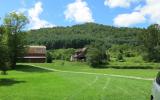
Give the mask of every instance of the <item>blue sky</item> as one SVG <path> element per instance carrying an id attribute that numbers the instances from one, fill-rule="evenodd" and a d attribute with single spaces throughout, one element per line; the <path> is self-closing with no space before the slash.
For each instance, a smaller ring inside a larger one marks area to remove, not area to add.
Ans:
<path id="1" fill-rule="evenodd" d="M 2 20 L 5 15 L 9 12 L 15 11 L 18 12 L 23 12 L 29 19 L 30 20 L 29 29 L 37 29 L 43 27 L 67 26 L 84 23 L 89 22 L 93 22 L 107 25 L 111 25 L 121 27 L 146 27 L 151 24 L 155 23 L 159 23 L 160 25 L 160 0 L 0 0 L 0 15 L 1 19 L 0 23 L 2 23 Z"/>

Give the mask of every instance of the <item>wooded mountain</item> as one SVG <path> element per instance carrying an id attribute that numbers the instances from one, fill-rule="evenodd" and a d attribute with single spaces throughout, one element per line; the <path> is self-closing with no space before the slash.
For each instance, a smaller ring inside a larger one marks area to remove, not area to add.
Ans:
<path id="1" fill-rule="evenodd" d="M 116 27 L 99 24 L 93 23 L 87 23 L 85 24 L 76 25 L 69 27 L 59 27 L 47 28 L 43 28 L 35 30 L 31 30 L 28 32 L 27 39 L 29 45 L 43 45 L 47 46 L 47 49 L 69 48 L 81 48 L 91 43 L 92 42 L 101 40 L 102 41 L 107 45 L 118 44 L 125 44 L 134 45 L 138 45 L 138 43 L 137 38 L 138 34 L 142 33 L 145 29 L 137 28 L 129 28 L 119 27 L 121 28 Z"/>

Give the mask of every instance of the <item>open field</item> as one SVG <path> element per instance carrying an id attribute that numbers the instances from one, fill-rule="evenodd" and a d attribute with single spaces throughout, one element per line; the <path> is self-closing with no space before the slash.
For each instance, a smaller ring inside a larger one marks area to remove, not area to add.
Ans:
<path id="1" fill-rule="evenodd" d="M 143 60 L 142 56 L 136 56 L 134 57 L 124 57 L 124 60 L 126 61 L 122 62 L 116 61 L 116 58 L 112 57 L 111 61 L 110 62 L 109 67 L 118 68 L 134 69 L 160 69 L 160 63 L 151 62 L 147 62 Z"/>
<path id="2" fill-rule="evenodd" d="M 8 71 L 9 75 L 5 76 L 0 76 L 0 100 L 149 100 L 150 97 L 152 81 L 150 80 L 144 80 L 130 79 L 117 77 L 113 77 L 102 75 L 105 74 L 112 74 L 129 76 L 133 76 L 147 78 L 154 78 L 158 70 L 148 69 L 112 69 L 95 69 L 91 68 L 84 63 L 72 63 L 68 62 L 56 61 L 55 63 L 49 64 L 34 64 L 34 65 L 46 68 L 55 69 L 65 71 L 83 72 L 96 73 L 101 73 L 99 74 L 93 74 L 77 73 L 61 72 L 48 70 L 32 66 L 26 65 L 17 65 L 17 67 L 15 71 Z"/>
<path id="3" fill-rule="evenodd" d="M 71 71 L 82 72 L 91 72 L 95 73 L 110 74 L 122 75 L 131 76 L 135 76 L 147 78 L 154 78 L 156 75 L 158 71 L 158 69 L 147 69 L 149 68 L 144 69 L 142 68 L 141 70 L 141 67 L 146 66 L 153 65 L 150 67 L 159 67 L 158 64 L 159 66 L 158 62 L 156 65 L 156 63 L 152 65 L 152 63 L 143 63 L 143 65 L 139 65 L 139 69 L 135 69 L 131 68 L 130 70 L 130 67 L 135 67 L 132 65 L 134 65 L 133 63 L 129 65 L 128 66 L 128 67 L 124 69 L 119 69 L 123 67 L 118 68 L 114 69 L 116 68 L 93 68 L 89 67 L 86 63 L 76 62 L 59 61 L 53 61 L 55 62 L 51 64 L 45 63 L 35 63 L 32 65 L 41 66 L 47 68 L 51 68 L 59 70 Z M 126 62 L 123 63 L 119 62 L 120 64 L 120 66 L 125 66 L 125 64 Z M 107 66 L 110 66 L 108 67 L 113 66 L 117 66 L 112 64 Z"/>

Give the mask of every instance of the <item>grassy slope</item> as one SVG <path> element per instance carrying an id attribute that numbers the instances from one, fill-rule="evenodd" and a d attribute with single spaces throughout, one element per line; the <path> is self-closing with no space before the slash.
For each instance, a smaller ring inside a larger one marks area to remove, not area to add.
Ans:
<path id="1" fill-rule="evenodd" d="M 56 72 L 50 72 L 50 71 L 30 66 L 24 66 L 18 65 L 16 71 L 8 71 L 9 75 L 5 76 L 0 76 L 0 100 L 149 100 L 152 81 L 135 80 L 129 79 L 112 77 L 102 76 L 93 75 L 79 74 L 68 73 Z M 55 63 L 51 64 L 35 64 L 35 65 L 63 70 L 85 71 L 89 72 L 106 73 L 116 74 L 129 75 L 148 77 L 154 77 L 157 71 L 158 70 L 132 70 L 124 69 L 126 70 L 120 69 L 93 69 L 86 65 L 87 64 L 65 62 L 64 64 L 60 61 L 56 61 Z"/>

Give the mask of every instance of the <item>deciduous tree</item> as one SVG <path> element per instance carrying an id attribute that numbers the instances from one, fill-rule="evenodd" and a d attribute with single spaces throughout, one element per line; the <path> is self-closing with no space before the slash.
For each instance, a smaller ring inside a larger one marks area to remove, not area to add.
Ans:
<path id="1" fill-rule="evenodd" d="M 140 36 L 140 40 L 143 45 L 144 50 L 146 51 L 144 55 L 144 59 L 150 61 L 160 62 L 160 28 L 158 24 L 154 24 L 150 26 L 149 26 L 147 30 L 143 32 Z"/>
<path id="2" fill-rule="evenodd" d="M 11 62 L 12 69 L 13 68 L 14 68 L 16 64 L 17 60 L 18 57 L 22 56 L 22 55 L 24 52 L 24 37 L 23 30 L 25 26 L 28 22 L 28 21 L 27 17 L 22 14 L 22 13 L 13 12 L 8 14 L 7 14 L 4 19 L 4 26 L 5 26 L 7 31 L 6 31 L 8 35 L 8 40 L 9 54 Z"/>
<path id="3" fill-rule="evenodd" d="M 9 55 L 8 42 L 8 36 L 5 31 L 5 29 L 2 25 L 0 28 L 0 70 L 2 70 L 2 74 L 5 75 L 10 63 Z"/>

